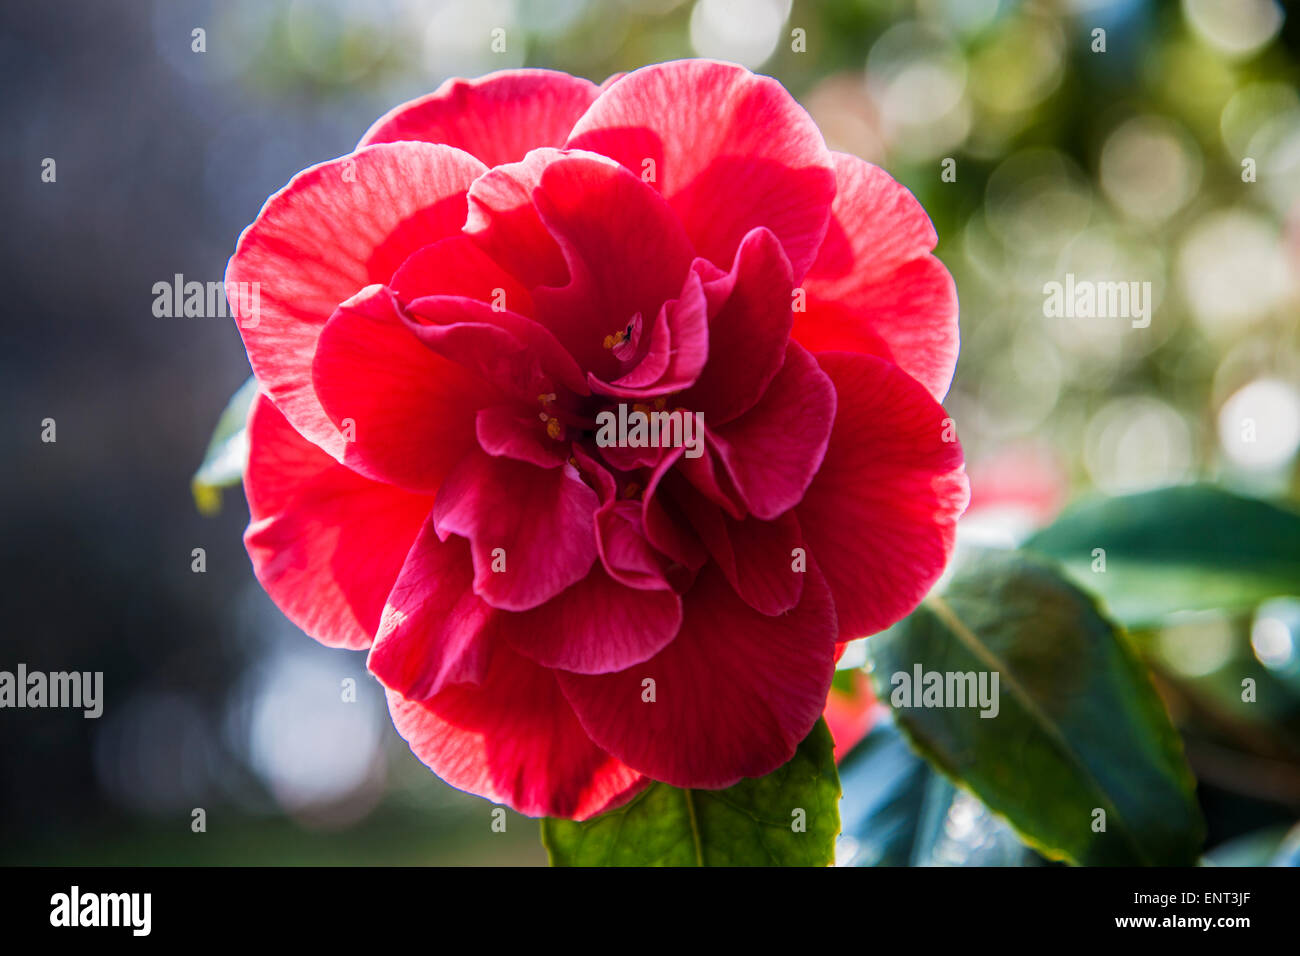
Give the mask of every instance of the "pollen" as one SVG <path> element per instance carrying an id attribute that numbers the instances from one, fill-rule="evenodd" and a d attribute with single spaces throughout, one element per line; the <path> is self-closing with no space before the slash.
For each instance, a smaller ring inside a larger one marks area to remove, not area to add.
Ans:
<path id="1" fill-rule="evenodd" d="M 626 499 L 636 499 L 639 495 L 641 491 L 641 486 L 635 482 L 629 482 L 623 489 L 623 497 Z"/>
<path id="2" fill-rule="evenodd" d="M 629 323 L 625 328 L 605 336 L 603 343 L 605 349 L 611 349 L 627 341 L 631 338 L 633 328 L 634 321 Z"/>
<path id="3" fill-rule="evenodd" d="M 564 436 L 564 426 L 558 419 L 550 418 L 546 423 L 546 430 L 549 437 L 555 440 L 561 440 Z"/>

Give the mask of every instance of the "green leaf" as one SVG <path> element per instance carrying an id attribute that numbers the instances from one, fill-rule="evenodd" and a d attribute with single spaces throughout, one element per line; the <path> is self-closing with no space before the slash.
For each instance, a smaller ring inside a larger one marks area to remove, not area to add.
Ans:
<path id="1" fill-rule="evenodd" d="M 835 838 L 839 831 L 838 806 L 840 787 L 833 756 L 833 742 L 824 721 L 820 720 L 789 762 L 766 777 L 747 779 L 725 790 L 686 790 L 656 782 L 624 806 L 582 823 L 548 818 L 542 821 L 542 839 L 553 866 L 741 866 L 758 865 L 825 866 L 833 862 Z M 802 833 L 794 827 L 801 816 L 804 824 Z"/>
<path id="2" fill-rule="evenodd" d="M 247 442 L 245 427 L 249 409 L 257 391 L 256 378 L 250 377 L 231 397 L 221 415 L 208 445 L 203 461 L 191 479 L 191 488 L 197 509 L 206 516 L 217 513 L 221 506 L 221 488 L 240 483 L 247 460 Z"/>
<path id="3" fill-rule="evenodd" d="M 1147 674 L 1127 640 L 1098 610 L 1094 600 L 1065 580 L 1053 564 L 1023 555 L 988 555 L 954 578 L 943 597 L 932 597 L 899 625 L 868 640 L 867 651 L 878 695 L 895 706 L 895 718 L 915 748 L 954 781 L 1008 821 L 1025 841 L 1049 858 L 1089 865 L 1192 865 L 1204 831 L 1180 741 Z M 924 672 L 988 674 L 998 674 L 997 716 L 983 717 L 977 706 L 905 706 L 903 674 L 913 680 L 918 666 Z M 1093 832 L 1097 809 L 1104 810 L 1105 832 Z"/>
<path id="4" fill-rule="evenodd" d="M 1025 542 L 1025 547 L 1058 559 L 1081 586 L 1103 597 L 1110 612 L 1129 627 L 1148 627 L 1175 611 L 1248 608 L 1269 597 L 1300 593 L 1300 514 L 1257 499 L 1245 498 L 1209 485 L 1188 485 L 1083 503 L 1068 511 L 1060 519 Z M 1104 550 L 1105 571 L 1093 569 L 1100 566 L 1095 549 Z"/>

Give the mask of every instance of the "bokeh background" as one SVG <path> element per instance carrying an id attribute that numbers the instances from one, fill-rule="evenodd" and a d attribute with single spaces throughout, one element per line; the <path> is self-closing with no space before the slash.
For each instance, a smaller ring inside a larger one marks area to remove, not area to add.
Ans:
<path id="1" fill-rule="evenodd" d="M 957 421 L 974 480 L 974 507 L 961 532 L 969 540 L 1012 540 L 1072 499 L 1206 477 L 1253 494 L 1296 499 L 1300 414 L 1300 13 L 1268 0 L 1055 0 L 223 0 L 58 0 L 0 6 L 0 126 L 4 131 L 0 279 L 5 299 L 0 369 L 4 462 L 0 467 L 0 668 L 104 671 L 106 710 L 98 721 L 67 711 L 0 711 L 0 863 L 544 863 L 535 822 L 510 813 L 505 834 L 491 831 L 491 805 L 445 787 L 415 760 L 394 732 L 362 655 L 323 649 L 289 625 L 255 584 L 239 538 L 248 515 L 236 489 L 215 518 L 198 514 L 188 485 L 223 403 L 249 373 L 231 320 L 154 316 L 155 282 L 220 280 L 236 238 L 267 197 L 301 168 L 348 151 L 375 117 L 446 79 L 523 65 L 555 67 L 596 80 L 655 61 L 698 54 L 734 60 L 778 77 L 812 113 L 832 145 L 887 167 L 930 211 L 961 298 L 962 354 L 947 407 Z M 1223 861 L 1277 840 L 1300 812 L 1300 605 L 1284 601 L 1246 621 L 1199 619 L 1146 643 L 1184 732 Z M 1065 276 L 1152 282 L 1156 305 L 1151 325 L 1043 317 L 1043 284 Z M 1216 674 L 1244 654 L 1272 678 L 1277 692 L 1260 727 L 1198 729 L 1196 702 L 1212 698 Z M 930 862 L 1018 862 L 1022 851 L 974 801 L 958 797 L 938 823 L 946 837 Z M 191 832 L 191 811 L 206 810 L 207 833 Z M 41 442 L 44 418 L 56 419 L 57 442 Z M 191 571 L 193 548 L 206 549 L 206 572 Z M 41 181 L 43 159 L 56 160 L 56 182 Z M 356 679 L 357 701 L 342 701 L 344 679 Z M 505 29 L 506 52 L 490 49 L 495 28 Z"/>

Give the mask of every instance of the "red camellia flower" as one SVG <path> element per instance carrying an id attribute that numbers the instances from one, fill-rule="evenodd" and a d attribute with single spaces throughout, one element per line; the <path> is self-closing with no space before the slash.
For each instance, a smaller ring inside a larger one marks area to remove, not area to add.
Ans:
<path id="1" fill-rule="evenodd" d="M 714 789 L 770 772 L 788 760 L 823 711 L 839 642 L 877 632 L 912 610 L 943 570 L 968 493 L 961 452 L 941 407 L 958 352 L 955 285 L 932 251 L 936 233 L 916 200 L 878 167 L 827 149 L 817 127 L 778 82 L 730 64 L 693 60 L 653 65 L 598 85 L 558 72 L 519 69 L 448 84 L 380 119 L 351 154 L 303 171 L 269 201 L 239 241 L 226 282 L 259 284 L 257 316 L 237 316 L 260 391 L 249 420 L 247 547 L 259 580 L 288 617 L 325 645 L 369 650 L 368 667 L 386 688 L 394 723 L 419 758 L 450 784 L 531 814 L 585 818 L 625 801 L 651 781 Z M 635 422 L 662 424 L 661 441 L 647 443 Z"/>

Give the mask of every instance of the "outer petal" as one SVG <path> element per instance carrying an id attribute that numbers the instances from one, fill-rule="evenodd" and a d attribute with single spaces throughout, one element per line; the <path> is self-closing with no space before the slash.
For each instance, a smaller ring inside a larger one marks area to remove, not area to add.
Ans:
<path id="1" fill-rule="evenodd" d="M 627 801 L 650 781 L 600 749 L 589 740 L 557 685 L 553 672 L 534 664 L 507 647 L 497 647 L 483 684 L 451 686 L 427 702 L 408 701 L 392 690 L 387 695 L 396 731 L 407 740 L 414 754 L 447 783 L 532 816 L 549 816 L 585 819 Z"/>
<path id="2" fill-rule="evenodd" d="M 411 699 L 427 699 L 451 683 L 479 683 L 486 677 L 490 648 L 485 629 L 496 612 L 472 591 L 473 569 L 468 544 L 459 537 L 440 542 L 431 521 L 426 521 L 413 545 L 385 606 L 382 620 L 368 659 L 368 668 L 387 687 Z"/>
<path id="3" fill-rule="evenodd" d="M 576 124 L 567 145 L 611 156 L 641 177 L 653 170 L 654 184 L 677 211 L 698 252 L 722 267 L 729 265 L 743 237 L 754 227 L 768 226 L 782 242 L 798 280 L 814 260 L 826 229 L 836 184 L 830 154 L 814 122 L 778 82 L 735 65 L 706 60 L 682 60 L 649 66 L 628 74 L 606 89 Z"/>
<path id="4" fill-rule="evenodd" d="M 475 411 L 498 398 L 499 393 L 487 383 L 422 344 L 397 311 L 392 295 L 384 286 L 371 286 L 339 307 L 321 334 L 312 368 L 317 395 L 332 422 L 341 426 L 350 421 L 342 462 L 368 477 L 427 494 L 435 493 L 447 474 L 475 445 Z"/>
<path id="5" fill-rule="evenodd" d="M 680 635 L 653 659 L 613 675 L 586 676 L 557 671 L 561 687 L 593 741 L 648 776 L 680 787 L 723 788 L 745 777 L 762 776 L 789 760 L 822 712 L 834 669 L 835 614 L 828 587 L 812 562 L 799 606 L 785 616 L 766 617 L 740 601 L 715 565 L 705 566 L 686 598 L 685 617 Z M 647 679 L 654 681 L 654 701 L 644 700 Z"/>
<path id="6" fill-rule="evenodd" d="M 244 538 L 256 576 L 273 600 L 292 621 L 321 643 L 353 649 L 366 648 L 377 630 L 385 600 L 432 505 L 432 499 L 369 480 L 343 466 L 299 435 L 265 395 L 258 395 L 251 410 L 248 427 L 250 454 L 244 481 L 251 519 Z"/>
<path id="7" fill-rule="evenodd" d="M 572 466 L 546 469 L 510 458 L 495 458 L 476 450 L 467 455 L 441 487 L 432 515 L 441 538 L 455 533 L 470 539 L 475 570 L 474 591 L 496 608 L 521 612 L 543 604 L 585 576 L 596 559 L 594 513 L 599 503 L 595 492 L 583 483 Z"/>
<path id="8" fill-rule="evenodd" d="M 319 333 L 338 305 L 369 284 L 386 282 L 402 262 L 418 248 L 458 231 L 465 219 L 467 187 L 486 167 L 461 150 L 426 144 L 402 143 L 375 146 L 303 171 L 267 201 L 256 221 L 243 232 L 226 271 L 226 283 L 245 284 L 254 307 L 249 315 L 236 305 L 236 315 L 252 367 L 262 387 L 301 434 L 341 459 L 345 440 L 323 410 L 312 386 L 311 366 Z"/>
<path id="9" fill-rule="evenodd" d="M 794 337 L 811 351 L 856 351 L 887 358 L 922 383 L 938 401 L 942 399 L 952 379 L 959 348 L 957 291 L 949 272 L 931 253 L 937 238 L 928 216 L 912 194 L 883 170 L 851 155 L 834 153 L 839 190 L 832 208 L 832 222 L 816 262 L 802 284 L 807 294 L 806 311 L 795 315 Z"/>
<path id="10" fill-rule="evenodd" d="M 470 153 L 490 167 L 518 161 L 532 148 L 562 145 L 574 123 L 596 97 L 600 89 L 590 81 L 561 72 L 541 69 L 516 69 L 492 73 L 473 80 L 449 79 L 432 93 L 400 105 L 381 118 L 364 135 L 359 145 L 406 140 L 448 144 Z"/>
<path id="11" fill-rule="evenodd" d="M 970 497 L 959 442 L 944 440 L 951 424 L 944 411 L 918 382 L 890 363 L 871 356 L 846 353 L 822 353 L 817 359 L 835 384 L 839 407 L 825 460 L 797 510 L 805 540 L 826 574 L 836 603 L 842 641 L 879 632 L 913 610 L 940 576 L 952 551 L 956 522 Z"/>

